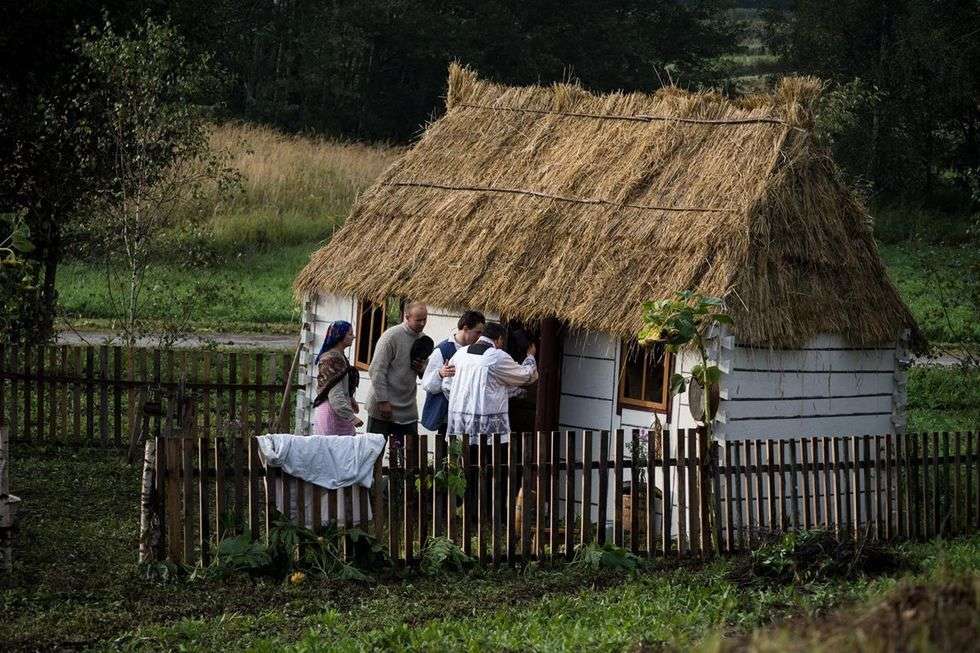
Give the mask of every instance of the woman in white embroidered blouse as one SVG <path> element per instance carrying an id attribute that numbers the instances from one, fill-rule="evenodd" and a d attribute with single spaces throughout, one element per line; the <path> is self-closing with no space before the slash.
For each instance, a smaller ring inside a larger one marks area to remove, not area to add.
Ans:
<path id="1" fill-rule="evenodd" d="M 520 392 L 520 387 L 528 385 L 537 380 L 537 373 L 534 344 L 529 349 L 527 358 L 520 365 L 503 349 L 505 330 L 499 323 L 487 323 L 483 334 L 476 343 L 458 350 L 449 363 L 455 370 L 455 375 L 443 379 L 443 390 L 449 398 L 448 423 L 447 432 L 451 434 L 469 434 L 471 445 L 479 442 L 478 434 L 502 434 L 502 441 L 507 442 L 510 429 L 508 398 Z"/>

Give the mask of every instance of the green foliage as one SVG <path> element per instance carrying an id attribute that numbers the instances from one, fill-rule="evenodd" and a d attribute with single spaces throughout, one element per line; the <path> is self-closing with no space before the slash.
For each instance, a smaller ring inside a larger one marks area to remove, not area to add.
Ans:
<path id="1" fill-rule="evenodd" d="M 192 43 L 202 51 L 214 52 L 233 79 L 228 100 L 235 115 L 297 131 L 310 129 L 357 139 L 408 141 L 424 123 L 442 111 L 448 65 L 452 60 L 467 64 L 491 78 L 506 83 L 552 83 L 575 76 L 590 88 L 601 90 L 654 90 L 668 74 L 684 85 L 701 85 L 725 78 L 726 67 L 717 57 L 734 49 L 738 28 L 726 10 L 731 3 L 717 0 L 646 2 L 631 0 L 597 3 L 586 0 L 529 3 L 512 0 L 470 3 L 413 2 L 392 4 L 389 0 L 332 3 L 298 2 L 284 6 L 274 2 L 243 3 L 229 0 L 204 3 L 179 0 L 170 4 L 172 16 Z"/>
<path id="2" fill-rule="evenodd" d="M 477 561 L 463 552 L 461 548 L 448 538 L 444 537 L 433 537 L 428 539 L 425 546 L 419 553 L 420 567 L 425 574 L 433 575 L 451 572 L 463 572 Z"/>
<path id="3" fill-rule="evenodd" d="M 831 89 L 821 110 L 825 115 L 819 123 L 834 149 L 835 158 L 852 177 L 870 181 L 874 191 L 893 197 L 903 196 L 912 200 L 933 199 L 947 188 L 954 190 L 960 201 L 976 201 L 980 145 L 976 125 L 979 116 L 975 94 L 980 77 L 980 41 L 974 37 L 980 28 L 980 7 L 971 0 L 958 0 L 942 4 L 942 14 L 936 14 L 936 4 L 927 0 L 904 0 L 886 3 L 857 0 L 810 0 L 793 2 L 791 11 L 770 13 L 769 46 L 792 70 L 813 74 L 831 81 Z"/>
<path id="4" fill-rule="evenodd" d="M 889 274 L 930 343 L 980 343 L 980 250 L 972 246 L 940 247 L 916 243 L 911 245 L 881 247 L 881 253 L 887 265 Z"/>
<path id="5" fill-rule="evenodd" d="M 446 457 L 442 462 L 440 468 L 435 470 L 432 479 L 425 478 L 426 489 L 431 487 L 433 480 L 437 488 L 444 490 L 457 497 L 462 498 L 465 494 L 467 483 L 462 464 L 462 442 L 458 440 L 450 441 Z M 417 489 L 422 487 L 422 479 L 417 477 L 415 484 Z"/>
<path id="6" fill-rule="evenodd" d="M 905 562 L 897 551 L 883 544 L 868 541 L 857 543 L 850 539 L 839 539 L 829 532 L 821 530 L 787 532 L 778 540 L 755 549 L 743 560 L 734 564 L 728 576 L 734 582 L 747 585 L 791 583 L 804 584 L 836 578 L 855 578 L 861 575 L 891 573 L 903 568 Z"/>
<path id="7" fill-rule="evenodd" d="M 86 210 L 84 224 L 90 242 L 105 259 L 107 277 L 118 292 L 109 292 L 110 301 L 118 302 L 125 318 L 121 325 L 129 343 L 146 334 L 142 321 L 143 306 L 154 291 L 144 285 L 145 272 L 152 258 L 156 239 L 181 224 L 188 217 L 177 210 L 185 196 L 199 194 L 206 184 L 224 188 L 236 182 L 235 175 L 209 146 L 207 125 L 199 107 L 193 103 L 207 86 L 216 84 L 206 58 L 193 58 L 181 38 L 168 23 L 157 23 L 149 17 L 130 34 L 118 35 L 109 22 L 99 30 L 93 30 L 78 46 L 77 55 L 100 85 L 93 85 L 92 102 L 101 107 L 110 129 L 96 137 L 96 147 L 113 160 L 112 175 L 105 185 L 97 189 L 95 201 Z M 170 260 L 179 259 L 179 250 L 170 251 Z M 121 260 L 123 269 L 110 264 Z"/>
<path id="8" fill-rule="evenodd" d="M 265 571 L 270 566 L 272 559 L 267 549 L 261 542 L 253 541 L 247 532 L 238 536 L 224 539 L 217 546 L 215 552 L 215 563 L 218 568 L 223 567 L 231 570 L 249 573 L 257 573 Z"/>
<path id="9" fill-rule="evenodd" d="M 638 557 L 622 547 L 609 543 L 599 544 L 590 542 L 586 545 L 578 545 L 575 550 L 575 555 L 572 565 L 595 570 L 621 570 L 632 571 L 636 569 L 640 561 Z"/>
<path id="10" fill-rule="evenodd" d="M 659 342 L 664 342 L 667 350 L 675 353 L 688 346 L 695 348 L 702 360 L 691 369 L 690 377 L 706 389 L 720 381 L 720 369 L 708 362 L 705 339 L 711 327 L 733 324 L 731 317 L 723 311 L 724 303 L 722 299 L 706 296 L 689 290 L 676 291 L 671 298 L 645 302 L 642 307 L 645 326 L 637 336 L 641 345 L 649 345 Z M 683 374 L 677 372 L 671 379 L 671 392 L 675 394 L 684 392 L 687 381 Z"/>

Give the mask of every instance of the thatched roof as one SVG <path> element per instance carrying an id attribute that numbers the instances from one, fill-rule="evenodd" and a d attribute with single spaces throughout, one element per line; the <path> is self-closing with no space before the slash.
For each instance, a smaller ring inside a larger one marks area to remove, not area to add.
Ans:
<path id="1" fill-rule="evenodd" d="M 524 319 L 556 316 L 585 329 L 631 335 L 641 326 L 640 303 L 686 288 L 726 298 L 742 341 L 775 345 L 796 345 L 819 333 L 841 333 L 857 345 L 893 341 L 902 329 L 915 323 L 885 273 L 860 200 L 839 182 L 832 161 L 811 139 L 812 109 L 821 85 L 812 78 L 785 78 L 774 95 L 731 100 L 712 93 L 691 93 L 668 87 L 652 95 L 635 93 L 591 94 L 574 85 L 514 88 L 480 81 L 471 70 L 451 67 L 446 114 L 430 125 L 419 141 L 358 199 L 346 223 L 312 259 L 296 280 L 296 293 L 326 292 L 378 299 L 395 295 L 446 307 L 474 307 Z"/>

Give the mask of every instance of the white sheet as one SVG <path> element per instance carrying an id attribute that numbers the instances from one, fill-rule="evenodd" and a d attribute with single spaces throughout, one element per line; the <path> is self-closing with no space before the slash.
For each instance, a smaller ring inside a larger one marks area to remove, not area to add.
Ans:
<path id="1" fill-rule="evenodd" d="M 376 459 L 383 452 L 386 440 L 381 434 L 361 434 L 354 436 L 328 435 L 298 436 L 291 434 L 269 434 L 258 437 L 260 458 L 266 466 L 280 466 L 290 475 L 328 489 L 337 489 L 354 485 L 370 488 L 373 483 L 373 469 Z"/>

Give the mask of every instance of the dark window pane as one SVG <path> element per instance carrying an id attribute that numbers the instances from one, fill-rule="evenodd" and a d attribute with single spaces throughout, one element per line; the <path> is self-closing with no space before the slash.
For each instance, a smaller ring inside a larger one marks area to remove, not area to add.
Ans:
<path id="1" fill-rule="evenodd" d="M 625 355 L 624 365 L 623 394 L 623 398 L 641 400 L 643 369 L 643 350 L 635 346 L 633 347 L 624 347 Z"/>
<path id="2" fill-rule="evenodd" d="M 645 397 L 642 400 L 660 404 L 665 403 L 666 399 L 665 395 L 664 380 L 664 367 L 666 358 L 663 346 L 659 345 L 655 345 L 648 353 L 648 365 Z"/>

